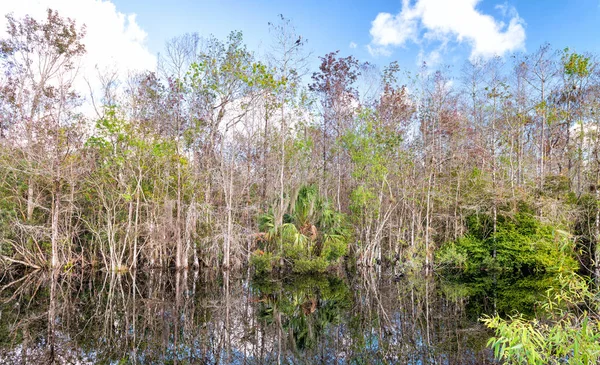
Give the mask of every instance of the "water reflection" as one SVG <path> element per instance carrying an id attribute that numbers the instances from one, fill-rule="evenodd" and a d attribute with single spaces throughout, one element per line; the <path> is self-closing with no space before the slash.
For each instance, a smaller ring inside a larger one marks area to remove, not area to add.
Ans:
<path id="1" fill-rule="evenodd" d="M 492 310 L 505 299 L 490 294 L 489 285 L 469 286 L 460 283 L 414 277 L 399 280 L 368 274 L 288 278 L 281 280 L 253 280 L 248 276 L 219 275 L 208 272 L 173 273 L 156 271 L 133 274 L 66 274 L 38 272 L 17 278 L 3 278 L 0 291 L 0 363 L 45 364 L 49 363 L 154 364 L 312 364 L 316 363 L 387 364 L 480 364 L 491 363 L 490 354 L 484 347 L 489 334 L 476 320 L 481 313 Z"/>

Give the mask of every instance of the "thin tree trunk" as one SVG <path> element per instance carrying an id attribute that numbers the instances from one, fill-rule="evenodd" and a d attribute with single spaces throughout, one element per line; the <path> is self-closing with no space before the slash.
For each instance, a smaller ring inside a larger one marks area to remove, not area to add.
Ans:
<path id="1" fill-rule="evenodd" d="M 176 221 L 175 225 L 176 243 L 176 269 L 181 269 L 187 267 L 187 258 L 183 258 L 183 246 L 181 234 L 181 207 L 182 203 L 181 192 L 181 164 L 178 160 L 177 165 L 177 200 Z M 178 150 L 178 158 L 180 158 Z"/>
<path id="2" fill-rule="evenodd" d="M 594 272 L 596 288 L 600 290 L 600 208 L 598 205 L 600 202 L 600 136 L 600 118 L 596 122 L 596 126 L 595 135 L 596 133 L 595 150 L 596 165 L 595 184 L 596 210 L 595 219 L 595 244 L 593 256 L 595 265 L 594 266 Z"/>
<path id="3" fill-rule="evenodd" d="M 27 201 L 27 220 L 30 224 L 31 223 L 33 219 L 34 205 L 34 188 L 33 177 L 30 176 L 28 179 Z"/>
<path id="4" fill-rule="evenodd" d="M 430 232 L 431 210 L 431 197 L 432 183 L 434 172 L 432 168 L 428 181 L 427 193 L 426 204 L 426 216 L 425 239 L 425 248 L 426 252 L 425 259 L 425 272 L 427 276 L 429 274 L 430 266 Z"/>
<path id="5" fill-rule="evenodd" d="M 59 246 L 59 222 L 60 200 L 58 190 L 56 187 L 53 196 L 51 228 L 51 268 L 57 268 L 60 266 L 59 251 L 58 244 Z"/>

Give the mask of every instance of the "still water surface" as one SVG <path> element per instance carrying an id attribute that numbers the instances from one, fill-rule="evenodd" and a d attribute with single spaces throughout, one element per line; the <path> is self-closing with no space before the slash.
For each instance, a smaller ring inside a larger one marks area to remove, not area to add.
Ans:
<path id="1" fill-rule="evenodd" d="M 154 271 L 123 274 L 56 274 L 41 272 L 15 277 L 5 274 L 0 284 L 0 363 L 15 364 L 357 364 L 494 364 L 485 343 L 492 334 L 476 320 L 484 313 L 509 313 L 514 310 L 532 313 L 535 303 L 547 285 L 545 280 L 537 278 L 479 278 L 466 283 L 438 277 L 398 277 L 376 273 L 293 277 L 276 280 L 253 280 L 249 275 L 219 274 L 208 272 L 173 272 Z"/>

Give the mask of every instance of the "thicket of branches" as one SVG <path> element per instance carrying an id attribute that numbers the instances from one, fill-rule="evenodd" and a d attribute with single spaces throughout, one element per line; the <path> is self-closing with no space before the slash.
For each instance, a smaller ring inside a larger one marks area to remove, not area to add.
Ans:
<path id="1" fill-rule="evenodd" d="M 393 63 L 381 69 L 335 52 L 322 56 L 320 67 L 309 75 L 307 47 L 286 18 L 272 25 L 273 46 L 269 54 L 260 57 L 247 49 L 240 33 L 234 32 L 225 40 L 186 35 L 168 41 L 157 70 L 120 79 L 117 72 L 98 74 L 104 88 L 92 97 L 78 94 L 74 86 L 80 59 L 85 52 L 84 28 L 50 10 L 44 20 L 8 18 L 8 36 L 0 41 L 0 254 L 5 265 L 47 266 L 96 265 L 112 270 L 154 266 L 185 268 L 192 266 L 242 267 L 256 246 L 259 216 L 271 210 L 274 226 L 281 226 L 294 194 L 304 185 L 314 185 L 336 210 L 346 214 L 354 229 L 350 252 L 365 267 L 385 259 L 418 263 L 428 270 L 436 266 L 435 250 L 467 234 L 468 219 L 484 216 L 492 236 L 498 231 L 498 222 L 512 219 L 526 209 L 538 220 L 572 232 L 577 237 L 583 263 L 598 270 L 600 227 L 598 208 L 600 97 L 600 82 L 596 56 L 543 46 L 533 53 L 467 63 L 460 71 L 422 69 L 410 76 Z M 96 116 L 79 113 L 81 105 L 92 101 Z"/>

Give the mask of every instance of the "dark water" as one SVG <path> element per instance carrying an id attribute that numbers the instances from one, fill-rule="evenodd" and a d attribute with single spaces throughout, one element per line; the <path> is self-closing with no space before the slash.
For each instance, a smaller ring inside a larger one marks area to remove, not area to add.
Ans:
<path id="1" fill-rule="evenodd" d="M 487 277 L 464 283 L 438 277 L 404 277 L 399 280 L 390 275 L 364 274 L 305 277 L 292 277 L 276 281 L 252 280 L 249 276 L 211 273 L 139 272 L 135 274 L 56 274 L 40 272 L 15 278 L 5 274 L 0 284 L 0 363 L 23 364 L 285 364 L 493 364 L 486 342 L 491 334 L 476 320 L 481 314 L 517 310 L 532 313 L 537 295 L 547 286 L 544 280 Z"/>

